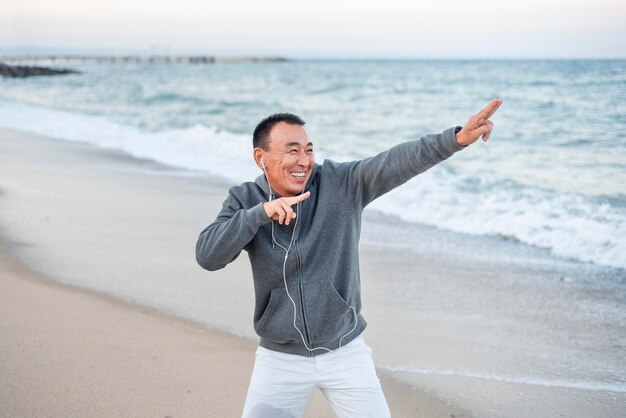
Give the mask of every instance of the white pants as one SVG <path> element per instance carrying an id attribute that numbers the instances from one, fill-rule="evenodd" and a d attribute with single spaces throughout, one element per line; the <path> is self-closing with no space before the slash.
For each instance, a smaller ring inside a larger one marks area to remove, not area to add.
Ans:
<path id="1" fill-rule="evenodd" d="M 321 354 L 314 357 L 306 357 L 272 351 L 259 346 L 256 352 L 254 367 L 242 416 L 246 418 L 297 418 L 303 416 L 311 395 L 315 388 L 320 389 L 337 416 L 349 418 L 364 417 L 387 418 L 391 415 L 371 358 L 371 349 L 364 341 L 362 335 L 334 352 Z"/>

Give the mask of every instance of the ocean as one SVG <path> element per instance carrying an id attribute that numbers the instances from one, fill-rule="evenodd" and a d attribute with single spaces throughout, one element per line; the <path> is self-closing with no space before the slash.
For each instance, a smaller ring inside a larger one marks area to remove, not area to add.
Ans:
<path id="1" fill-rule="evenodd" d="M 279 63 L 195 64 L 75 64 L 81 75 L 0 80 L 0 126 L 75 142 L 84 142 L 182 168 L 189 176 L 220 177 L 231 185 L 250 180 L 261 174 L 252 160 L 251 132 L 260 120 L 271 113 L 287 111 L 301 115 L 314 145 L 317 161 L 362 159 L 404 141 L 464 123 L 496 96 L 505 101 L 493 118 L 495 128 L 487 144 L 480 141 L 372 203 L 366 210 L 361 261 L 365 271 L 391 271 L 390 276 L 363 281 L 369 342 L 375 349 L 377 365 L 408 381 L 471 407 L 481 416 L 555 416 L 549 406 L 558 399 L 569 405 L 562 416 L 621 416 L 626 402 L 626 144 L 626 61 L 342 61 L 305 60 Z M 202 284 L 188 282 L 184 291 L 171 282 L 154 283 L 154 278 L 135 276 L 132 283 L 120 279 L 114 289 L 107 276 L 94 272 L 93 283 L 77 283 L 253 339 L 248 307 L 231 306 L 226 317 L 205 301 L 215 294 Z M 434 270 L 414 272 L 431 261 L 449 260 Z"/>
<path id="2" fill-rule="evenodd" d="M 489 143 L 478 143 L 463 153 L 374 203 L 373 209 L 416 223 L 467 234 L 500 236 L 549 250 L 555 256 L 626 269 L 626 104 L 626 61 L 305 61 L 216 65 L 118 64 L 76 65 L 83 74 L 0 81 L 0 125 L 68 140 L 90 142 L 102 147 L 120 149 L 133 155 L 242 182 L 259 175 L 251 160 L 251 133 L 261 118 L 283 110 L 301 115 L 314 144 L 317 159 L 352 160 L 372 155 L 398 143 L 465 123 L 470 116 L 484 107 L 492 98 L 502 97 L 505 102 L 493 118 L 495 129 Z"/>

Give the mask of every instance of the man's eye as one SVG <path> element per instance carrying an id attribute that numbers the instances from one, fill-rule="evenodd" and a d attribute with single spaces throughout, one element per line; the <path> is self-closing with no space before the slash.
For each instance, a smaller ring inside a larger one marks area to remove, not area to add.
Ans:
<path id="1" fill-rule="evenodd" d="M 313 149 L 309 149 L 305 151 L 307 152 L 305 153 L 309 154 L 313 154 Z"/>
<path id="2" fill-rule="evenodd" d="M 289 152 L 292 154 L 296 154 L 297 152 L 297 150 L 295 149 L 291 149 Z"/>

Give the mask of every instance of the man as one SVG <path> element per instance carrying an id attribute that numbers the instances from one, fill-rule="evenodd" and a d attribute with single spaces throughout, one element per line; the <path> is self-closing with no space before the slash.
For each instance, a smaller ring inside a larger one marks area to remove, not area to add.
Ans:
<path id="1" fill-rule="evenodd" d="M 260 340 L 243 413 L 243 417 L 299 417 L 303 415 L 313 389 L 320 388 L 338 417 L 388 417 L 390 413 L 371 359 L 371 351 L 363 340 L 362 333 L 367 324 L 361 313 L 358 247 L 362 211 L 371 201 L 438 163 L 482 137 L 486 142 L 494 125 L 489 119 L 503 102 L 495 98 L 485 109 L 470 118 L 466 125 L 397 145 L 373 157 L 358 161 L 339 163 L 327 160 L 321 165 L 315 164 L 313 146 L 299 117 L 286 113 L 272 115 L 259 123 L 253 134 L 253 158 L 264 174 L 250 182 L 231 188 L 217 219 L 201 232 L 196 247 L 196 260 L 206 270 L 220 270 L 246 249 L 252 266 L 255 294 L 254 326 Z"/>

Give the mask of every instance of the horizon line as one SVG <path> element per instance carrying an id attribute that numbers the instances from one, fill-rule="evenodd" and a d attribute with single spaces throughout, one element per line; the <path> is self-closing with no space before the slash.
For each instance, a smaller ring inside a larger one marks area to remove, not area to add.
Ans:
<path id="1" fill-rule="evenodd" d="M 372 60 L 395 60 L 399 61 L 422 60 L 429 60 L 472 61 L 476 60 L 491 61 L 510 61 L 523 60 L 530 61 L 549 60 L 553 61 L 560 60 L 625 60 L 626 56 L 603 55 L 597 56 L 582 55 L 576 56 L 572 55 L 566 56 L 454 56 L 397 54 L 389 55 L 378 54 L 364 55 L 354 54 L 347 52 L 340 53 L 324 52 L 289 51 L 288 53 L 281 53 L 274 51 L 267 51 L 239 49 L 217 50 L 212 51 L 197 49 L 173 48 L 164 46 L 154 45 L 147 48 L 135 48 L 121 49 L 110 47 L 87 48 L 75 47 L 61 47 L 33 45 L 0 46 L 0 57 L 8 57 L 10 53 L 14 57 L 22 55 L 32 55 L 36 56 L 57 54 L 70 55 L 78 54 L 85 55 L 109 55 L 164 56 L 174 56 L 178 55 L 191 56 L 242 57 L 278 57 L 293 61 L 320 60 L 342 60 L 349 61 Z"/>

